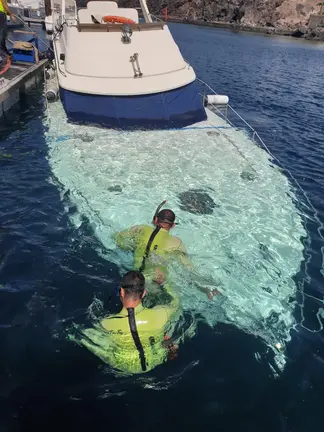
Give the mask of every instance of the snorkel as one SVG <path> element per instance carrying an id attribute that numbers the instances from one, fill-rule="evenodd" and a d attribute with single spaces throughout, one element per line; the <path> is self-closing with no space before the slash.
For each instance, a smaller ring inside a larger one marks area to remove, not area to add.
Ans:
<path id="1" fill-rule="evenodd" d="M 164 201 L 160 203 L 158 207 L 156 209 L 155 213 L 153 217 L 153 221 L 152 221 L 154 225 L 154 221 L 157 216 L 158 218 L 158 215 L 161 209 L 167 202 L 167 200 L 164 200 Z"/>

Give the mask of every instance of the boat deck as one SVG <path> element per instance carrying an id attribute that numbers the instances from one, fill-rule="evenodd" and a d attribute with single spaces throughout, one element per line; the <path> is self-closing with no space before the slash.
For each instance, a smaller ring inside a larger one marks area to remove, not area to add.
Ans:
<path id="1" fill-rule="evenodd" d="M 37 18 L 27 17 L 23 17 L 24 21 L 29 27 L 34 26 L 41 26 L 44 30 L 45 28 L 45 18 Z"/>
<path id="2" fill-rule="evenodd" d="M 36 86 L 39 82 L 43 75 L 43 71 L 47 63 L 47 60 L 41 60 L 38 64 L 22 63 L 23 62 L 12 63 L 8 71 L 1 75 L 0 80 L 0 117 L 16 103 L 20 100 L 21 95 L 27 92 L 31 88 Z"/>

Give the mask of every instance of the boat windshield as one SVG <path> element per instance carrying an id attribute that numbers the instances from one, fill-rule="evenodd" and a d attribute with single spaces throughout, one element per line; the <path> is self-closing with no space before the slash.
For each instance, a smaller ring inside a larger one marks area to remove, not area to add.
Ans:
<path id="1" fill-rule="evenodd" d="M 135 23 L 141 21 L 145 23 L 152 23 L 153 19 L 150 13 L 145 0 L 139 0 L 137 7 L 130 8 L 128 7 L 128 2 L 119 1 L 118 3 L 113 1 L 103 1 L 83 0 L 62 0 L 59 2 L 55 3 L 54 10 L 58 13 L 63 15 L 68 18 L 77 17 L 79 10 L 88 8 L 92 11 L 95 18 L 106 15 L 121 16 L 128 15 L 129 13 L 133 14 L 136 19 L 134 19 Z M 45 0 L 45 5 L 47 1 L 50 5 L 50 0 Z M 88 6 L 89 1 L 93 4 Z"/>

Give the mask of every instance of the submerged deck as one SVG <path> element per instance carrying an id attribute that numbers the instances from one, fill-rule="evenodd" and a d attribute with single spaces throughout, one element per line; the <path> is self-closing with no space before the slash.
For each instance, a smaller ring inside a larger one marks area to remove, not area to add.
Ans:
<path id="1" fill-rule="evenodd" d="M 36 87 L 42 78 L 44 69 L 47 63 L 47 60 L 42 60 L 37 64 L 31 64 L 19 62 L 12 64 L 7 72 L 4 73 L 0 78 L 0 117 L 15 104 L 19 102 L 21 96 L 26 93 L 30 89 Z"/>

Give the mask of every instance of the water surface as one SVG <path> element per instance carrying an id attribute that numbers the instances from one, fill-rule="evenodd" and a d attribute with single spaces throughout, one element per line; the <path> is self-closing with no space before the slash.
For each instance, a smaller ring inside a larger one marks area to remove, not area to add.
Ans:
<path id="1" fill-rule="evenodd" d="M 276 379 L 271 368 L 274 355 L 260 338 L 249 335 L 229 324 L 219 324 L 213 328 L 201 323 L 196 337 L 182 349 L 179 359 L 157 369 L 152 376 L 117 380 L 89 353 L 65 341 L 61 336 L 71 319 L 82 321 L 94 294 L 103 299 L 110 310 L 117 309 L 116 299 L 111 295 L 119 278 L 118 267 L 104 259 L 97 251 L 100 246 L 86 218 L 78 229 L 69 221 L 76 210 L 68 196 L 60 196 L 58 183 L 49 166 L 47 158 L 45 107 L 40 91 L 36 92 L 10 114 L 1 125 L 0 162 L 0 281 L 1 309 L 0 332 L 2 352 L 1 359 L 1 425 L 3 431 L 38 430 L 113 428 L 140 430 L 172 430 L 213 428 L 222 431 L 322 431 L 323 375 L 322 311 L 323 289 L 320 221 L 324 219 L 323 128 L 320 90 L 324 84 L 322 69 L 324 58 L 323 45 L 296 42 L 292 40 L 181 25 L 169 25 L 184 55 L 194 66 L 198 74 L 220 93 L 228 94 L 233 105 L 258 129 L 272 151 L 297 179 L 317 212 L 315 216 L 304 195 L 296 189 L 297 207 L 305 216 L 304 262 L 300 271 L 294 278 L 298 292 L 298 302 L 294 314 L 297 324 L 288 347 L 288 362 L 282 374 Z"/>

